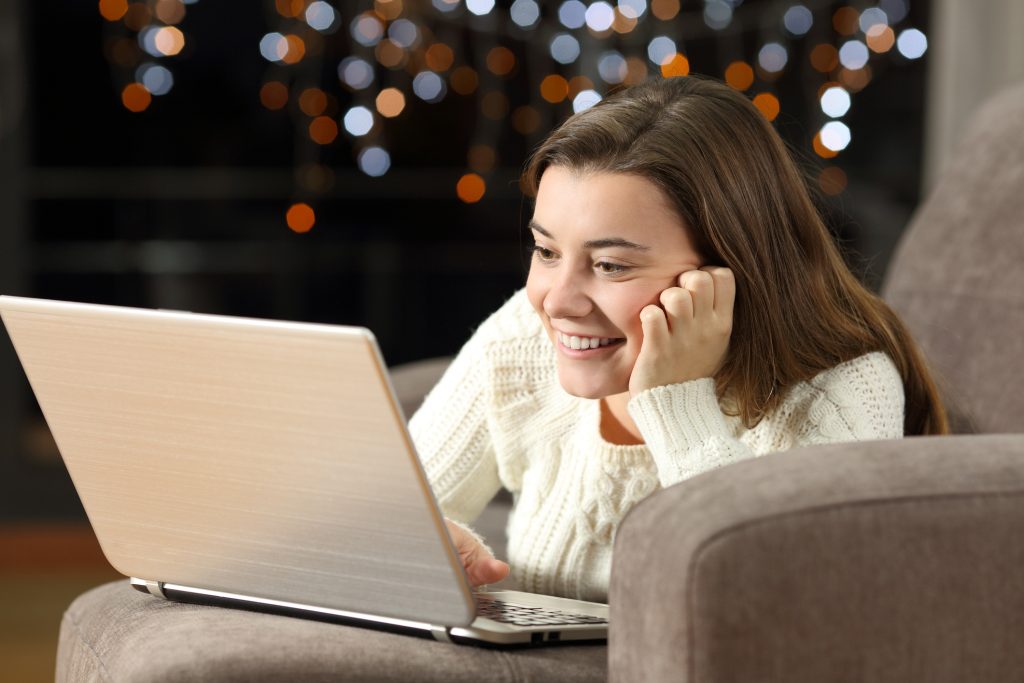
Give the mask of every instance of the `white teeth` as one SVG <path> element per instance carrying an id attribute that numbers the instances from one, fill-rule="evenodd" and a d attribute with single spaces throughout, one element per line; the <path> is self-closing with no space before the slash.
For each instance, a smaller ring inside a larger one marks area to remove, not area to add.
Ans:
<path id="1" fill-rule="evenodd" d="M 612 342 L 613 338 L 584 337 L 572 336 L 568 336 L 558 332 L 557 337 L 562 344 L 574 350 L 581 350 L 594 349 L 600 346 L 606 346 Z"/>

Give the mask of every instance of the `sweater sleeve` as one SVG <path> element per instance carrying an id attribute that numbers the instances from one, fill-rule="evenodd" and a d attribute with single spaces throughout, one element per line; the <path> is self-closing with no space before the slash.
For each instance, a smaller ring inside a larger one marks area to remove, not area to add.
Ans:
<path id="1" fill-rule="evenodd" d="M 409 420 L 409 430 L 428 479 L 443 513 L 453 520 L 467 524 L 473 522 L 500 487 L 493 442 L 488 426 L 487 407 L 489 403 L 489 369 L 487 349 L 494 319 L 492 314 L 477 330 L 461 349 L 433 389 L 427 394 L 422 405 Z"/>
<path id="2" fill-rule="evenodd" d="M 870 353 L 823 372 L 808 382 L 797 385 L 771 416 L 766 417 L 758 427 L 767 443 L 781 444 L 783 435 L 789 435 L 786 445 L 767 450 L 805 445 L 902 437 L 904 402 L 901 379 L 892 361 L 884 353 Z M 665 487 L 709 470 L 758 455 L 745 443 L 739 439 L 720 408 L 713 379 L 708 378 L 652 388 L 631 399 L 627 408 L 642 434 L 656 464 L 661 485 Z"/>

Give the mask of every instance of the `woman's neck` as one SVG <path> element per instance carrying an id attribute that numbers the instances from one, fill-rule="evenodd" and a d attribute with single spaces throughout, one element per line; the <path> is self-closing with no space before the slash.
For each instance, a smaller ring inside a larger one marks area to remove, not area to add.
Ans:
<path id="1" fill-rule="evenodd" d="M 600 430 L 602 438 L 609 443 L 620 445 L 635 445 L 644 443 L 643 438 L 628 412 L 626 406 L 630 398 L 629 391 L 621 394 L 605 397 L 600 400 L 601 411 Z"/>

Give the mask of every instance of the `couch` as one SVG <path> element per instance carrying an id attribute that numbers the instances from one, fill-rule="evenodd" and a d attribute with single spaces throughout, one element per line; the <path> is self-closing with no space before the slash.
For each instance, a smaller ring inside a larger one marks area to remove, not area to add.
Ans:
<path id="1" fill-rule="evenodd" d="M 938 371 L 960 435 L 805 448 L 724 467 L 655 493 L 630 512 L 617 533 L 610 594 L 612 621 L 609 643 L 507 651 L 455 646 L 407 636 L 279 616 L 165 602 L 134 592 L 123 580 L 80 595 L 66 611 L 60 633 L 56 681 L 558 681 L 808 682 L 1005 681 L 1024 678 L 1024 528 L 1024 184 L 1024 86 L 1007 90 L 979 110 L 952 163 L 914 217 L 889 268 L 883 295 L 903 316 Z M 395 380 L 408 411 L 445 365 L 442 359 L 395 371 Z M 492 505 L 483 527 L 492 541 L 500 535 L 507 498 Z"/>

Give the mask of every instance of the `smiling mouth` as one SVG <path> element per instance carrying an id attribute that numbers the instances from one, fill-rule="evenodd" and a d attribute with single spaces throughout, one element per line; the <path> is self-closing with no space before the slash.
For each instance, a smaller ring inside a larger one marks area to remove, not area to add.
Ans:
<path id="1" fill-rule="evenodd" d="M 625 338 L 580 337 L 567 335 L 556 331 L 556 337 L 560 345 L 568 349 L 575 350 L 588 350 L 617 345 L 624 342 Z"/>

